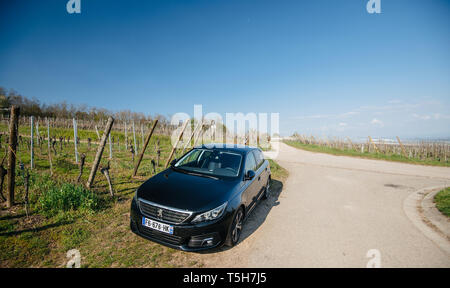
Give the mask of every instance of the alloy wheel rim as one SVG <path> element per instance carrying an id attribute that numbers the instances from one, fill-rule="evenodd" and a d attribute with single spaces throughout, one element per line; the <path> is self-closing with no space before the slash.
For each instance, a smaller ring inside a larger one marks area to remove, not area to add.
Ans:
<path id="1" fill-rule="evenodd" d="M 268 180 L 265 191 L 266 197 L 267 199 L 269 197 L 270 191 L 270 180 Z"/>
<path id="2" fill-rule="evenodd" d="M 242 211 L 239 211 L 237 215 L 236 216 L 236 222 L 235 226 L 233 230 L 232 237 L 233 235 L 233 242 L 236 243 L 239 239 L 242 228 Z"/>

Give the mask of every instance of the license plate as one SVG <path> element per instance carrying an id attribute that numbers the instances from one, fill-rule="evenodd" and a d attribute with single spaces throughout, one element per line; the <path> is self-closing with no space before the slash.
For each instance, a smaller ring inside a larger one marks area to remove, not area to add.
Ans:
<path id="1" fill-rule="evenodd" d="M 162 232 L 170 234 L 173 234 L 173 226 L 159 222 L 143 217 L 142 220 L 142 225 L 149 228 Z"/>

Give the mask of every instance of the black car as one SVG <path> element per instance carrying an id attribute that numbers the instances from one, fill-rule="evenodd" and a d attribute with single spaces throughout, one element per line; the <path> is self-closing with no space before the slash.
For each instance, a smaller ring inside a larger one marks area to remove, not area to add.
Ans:
<path id="1" fill-rule="evenodd" d="M 146 181 L 137 190 L 131 204 L 130 223 L 131 229 L 134 233 L 151 240 L 171 247 L 188 251 L 196 251 L 220 246 L 224 244 L 231 246 L 235 245 L 239 240 L 243 224 L 260 199 L 268 197 L 271 175 L 269 163 L 264 158 L 261 149 L 244 146 L 239 146 L 227 144 L 215 144 L 195 147 L 177 160 L 172 161 L 170 167 Z"/>

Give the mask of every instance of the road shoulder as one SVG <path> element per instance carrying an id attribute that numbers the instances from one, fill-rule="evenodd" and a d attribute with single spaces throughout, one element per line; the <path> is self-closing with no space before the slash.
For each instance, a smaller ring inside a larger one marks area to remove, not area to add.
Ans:
<path id="1" fill-rule="evenodd" d="M 431 240 L 446 253 L 450 254 L 450 219 L 439 212 L 435 206 L 433 200 L 435 195 L 440 191 L 446 187 L 444 186 L 437 187 L 430 187 L 418 190 L 412 193 L 404 200 L 403 209 L 407 216 L 413 223 L 425 236 Z"/>

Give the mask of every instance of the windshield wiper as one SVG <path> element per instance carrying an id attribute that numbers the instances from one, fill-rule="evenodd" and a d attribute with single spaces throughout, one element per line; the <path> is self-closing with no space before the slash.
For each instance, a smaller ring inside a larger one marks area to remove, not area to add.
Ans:
<path id="1" fill-rule="evenodd" d="M 171 167 L 175 170 L 186 174 L 197 176 L 203 177 L 210 178 L 217 180 L 219 180 L 219 178 L 212 175 L 205 174 L 201 173 L 198 173 L 183 169 L 176 167 Z"/>
<path id="2" fill-rule="evenodd" d="M 210 175 L 201 173 L 197 173 L 189 171 L 188 174 L 194 175 L 197 176 L 211 178 L 217 180 L 219 180 L 219 178 L 215 176 Z"/>

